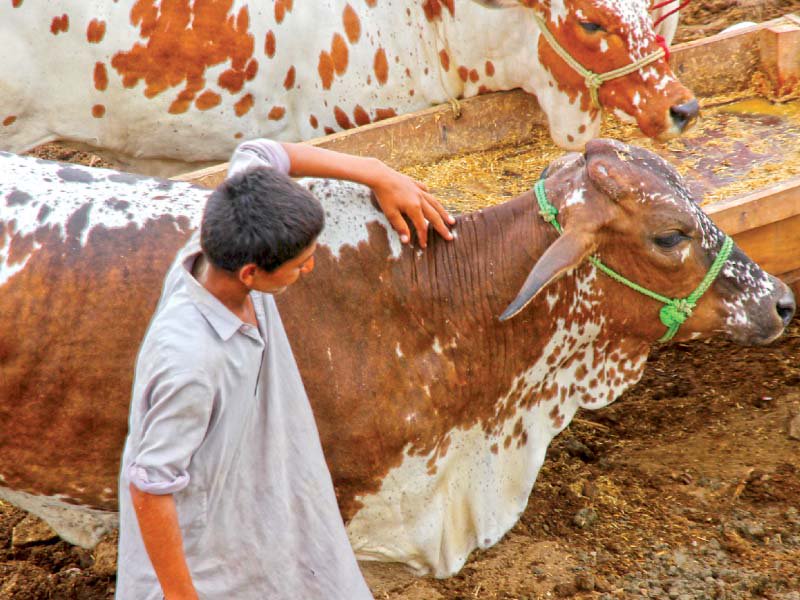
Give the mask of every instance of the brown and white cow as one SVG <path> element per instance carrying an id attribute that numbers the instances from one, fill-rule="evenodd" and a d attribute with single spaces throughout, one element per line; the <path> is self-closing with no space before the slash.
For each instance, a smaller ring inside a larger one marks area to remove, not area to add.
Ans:
<path id="1" fill-rule="evenodd" d="M 346 182 L 309 180 L 305 183 L 321 198 L 328 214 L 313 273 L 279 297 L 279 304 L 313 407 L 351 539 L 359 558 L 401 562 L 443 578 L 458 571 L 473 548 L 495 544 L 522 514 L 550 440 L 567 425 L 578 408 L 604 407 L 640 378 L 650 345 L 665 331 L 658 318 L 659 304 L 601 274 L 583 258 L 590 253 L 638 283 L 667 296 L 685 296 L 701 282 L 722 243 L 723 235 L 692 201 L 675 171 L 652 153 L 606 140 L 590 141 L 585 154 L 570 154 L 552 165 L 545 187 L 566 231 L 561 238 L 542 220 L 532 193 L 458 219 L 452 243 L 433 237 L 425 251 L 402 246 L 383 216 L 372 207 L 368 189 Z M 90 545 L 102 528 L 97 512 L 81 521 L 66 509 L 70 503 L 113 511 L 119 457 L 124 435 L 135 353 L 159 294 L 162 277 L 176 252 L 196 225 L 208 190 L 103 170 L 51 163 L 0 153 L 0 423 L 0 495 L 44 516 L 71 540 Z M 795 310 L 790 290 L 736 249 L 675 339 L 685 340 L 719 334 L 747 344 L 768 343 L 780 335 Z M 543 285 L 526 308 L 508 322 L 498 320 L 534 265 Z"/>
<path id="2" fill-rule="evenodd" d="M 57 138 L 101 150 L 137 172 L 173 174 L 201 164 L 226 160 L 239 140 L 264 136 L 287 141 L 307 139 L 462 97 L 520 87 L 537 97 L 548 118 L 553 139 L 564 148 L 579 149 L 600 131 L 601 114 L 592 104 L 584 79 L 567 64 L 541 36 L 533 14 L 540 14 L 558 41 L 580 64 L 599 74 L 628 65 L 660 49 L 645 0 L 387 0 L 309 2 L 246 0 L 95 2 L 7 0 L 0 2 L 0 37 L 7 60 L 0 61 L 0 149 L 20 153 Z M 697 115 L 697 104 L 690 92 L 677 81 L 664 58 L 600 87 L 599 100 L 608 110 L 637 121 L 645 135 L 662 138 L 678 135 Z M 674 34 L 675 15 L 664 23 Z M 493 11 L 480 4 L 504 8 Z"/>

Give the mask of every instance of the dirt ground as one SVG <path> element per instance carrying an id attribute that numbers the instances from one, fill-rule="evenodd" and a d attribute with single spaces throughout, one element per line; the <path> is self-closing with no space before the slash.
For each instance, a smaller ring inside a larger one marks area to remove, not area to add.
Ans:
<path id="1" fill-rule="evenodd" d="M 363 564 L 365 573 L 377 600 L 526 600 L 561 597 L 608 600 L 619 598 L 660 598 L 678 600 L 766 598 L 772 600 L 800 600 L 800 438 L 800 319 L 796 319 L 784 338 L 768 348 L 744 348 L 720 341 L 678 344 L 652 352 L 643 380 L 609 407 L 596 412 L 583 412 L 551 446 L 523 517 L 502 541 L 487 551 L 475 552 L 459 574 L 445 581 L 414 577 L 398 565 Z M 26 514 L 0 501 L 0 599 L 98 600 L 114 597 L 114 538 L 110 538 L 91 553 L 57 540 Z M 685 9 L 676 42 L 704 37 L 740 20 L 762 21 L 792 11 L 800 14 L 800 0 L 695 0 Z M 50 144 L 36 153 L 43 157 L 108 167 L 99 157 Z"/>

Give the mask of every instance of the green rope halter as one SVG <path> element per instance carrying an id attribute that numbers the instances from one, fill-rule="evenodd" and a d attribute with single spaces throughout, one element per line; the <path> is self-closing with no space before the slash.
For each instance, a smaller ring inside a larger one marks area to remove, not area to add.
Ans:
<path id="1" fill-rule="evenodd" d="M 640 293 L 664 304 L 659 313 L 660 320 L 667 328 L 667 332 L 657 341 L 665 342 L 671 339 L 677 332 L 679 328 L 691 315 L 693 310 L 700 298 L 707 290 L 719 274 L 733 249 L 733 239 L 727 235 L 722 246 L 710 268 L 703 279 L 694 291 L 684 298 L 670 298 L 647 289 L 631 281 L 613 270 L 604 264 L 595 256 L 591 256 L 587 259 L 601 271 L 616 281 L 625 285 Z M 543 219 L 548 222 L 561 234 L 563 230 L 557 219 L 558 209 L 547 200 L 544 180 L 540 179 L 534 186 L 534 190 Z"/>
<path id="2" fill-rule="evenodd" d="M 542 34 L 552 48 L 571 68 L 584 77 L 585 83 L 590 92 L 591 99 L 594 107 L 598 109 L 602 108 L 599 101 L 598 94 L 599 87 L 604 83 L 610 80 L 630 74 L 665 56 L 665 51 L 663 47 L 640 59 L 628 65 L 601 74 L 595 73 L 582 65 L 575 59 L 561 46 L 547 27 L 545 22 L 540 15 L 534 13 L 534 18 Z"/>

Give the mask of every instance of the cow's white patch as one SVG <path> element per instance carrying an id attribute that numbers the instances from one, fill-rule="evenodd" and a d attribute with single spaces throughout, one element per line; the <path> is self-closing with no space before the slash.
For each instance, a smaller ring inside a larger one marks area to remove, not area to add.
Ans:
<path id="1" fill-rule="evenodd" d="M 435 353 L 440 354 L 442 354 L 442 347 L 437 337 L 434 337 L 434 341 L 433 342 L 432 347 Z"/>
<path id="2" fill-rule="evenodd" d="M 393 258 L 399 257 L 402 251 L 402 243 L 384 215 L 372 205 L 370 188 L 347 181 L 307 178 L 299 181 L 320 199 L 326 212 L 326 223 L 317 243 L 328 248 L 335 257 L 339 258 L 344 247 L 358 248 L 359 243 L 369 243 L 369 227 L 374 224 L 383 229 L 388 239 L 390 254 Z"/>
<path id="3" fill-rule="evenodd" d="M 635 123 L 636 121 L 635 117 L 632 116 L 618 108 L 614 108 L 613 113 L 619 120 L 625 123 Z"/>
<path id="4" fill-rule="evenodd" d="M 395 348 L 396 355 L 400 358 L 401 358 L 404 356 L 400 346 L 400 344 L 398 341 Z"/>
<path id="5" fill-rule="evenodd" d="M 636 91 L 633 96 L 632 101 L 633 105 L 637 107 L 638 108 L 641 102 L 641 97 L 638 91 Z"/>
<path id="6" fill-rule="evenodd" d="M 602 39 L 600 42 L 600 51 L 601 53 L 605 53 L 607 52 L 609 47 L 606 39 Z"/>
<path id="7" fill-rule="evenodd" d="M 565 201 L 565 206 L 569 207 L 577 205 L 581 205 L 585 203 L 585 189 L 582 187 L 577 187 L 570 192 Z"/>
<path id="8" fill-rule="evenodd" d="M 61 240 L 65 240 L 71 218 L 80 223 L 77 239 L 84 246 L 94 227 L 123 228 L 132 225 L 140 230 L 149 222 L 165 217 L 174 218 L 185 217 L 189 228 L 197 228 L 209 191 L 186 183 L 138 176 L 115 171 L 47 161 L 0 152 L 0 217 L 5 224 L 6 240 L 33 235 L 41 228 L 56 230 Z M 23 268 L 28 260 L 41 247 L 37 241 L 23 257 L 17 256 L 14 264 L 10 262 L 11 244 L 7 243 L 0 247 L 0 287 Z"/>

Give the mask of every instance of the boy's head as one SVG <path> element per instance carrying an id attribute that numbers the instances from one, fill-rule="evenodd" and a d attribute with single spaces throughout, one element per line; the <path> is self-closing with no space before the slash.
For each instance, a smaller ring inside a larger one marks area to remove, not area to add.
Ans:
<path id="1" fill-rule="evenodd" d="M 301 272 L 309 272 L 313 266 L 313 254 L 316 239 L 324 225 L 324 213 L 320 203 L 308 190 L 300 186 L 287 175 L 267 167 L 257 167 L 236 175 L 226 180 L 211 194 L 205 208 L 201 224 L 201 247 L 208 261 L 216 267 L 234 274 L 250 288 L 274 293 L 294 282 Z"/>

